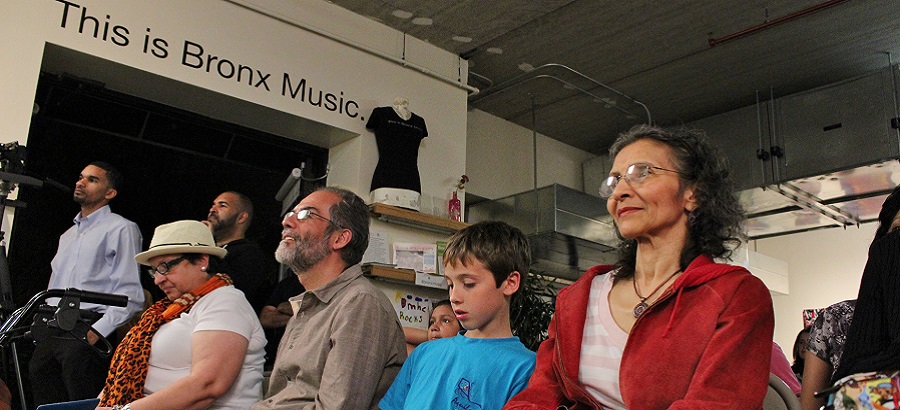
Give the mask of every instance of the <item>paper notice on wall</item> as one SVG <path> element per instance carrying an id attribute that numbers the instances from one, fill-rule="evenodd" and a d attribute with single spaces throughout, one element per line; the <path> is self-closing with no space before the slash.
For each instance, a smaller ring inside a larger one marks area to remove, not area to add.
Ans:
<path id="1" fill-rule="evenodd" d="M 436 273 L 436 244 L 402 243 L 394 243 L 394 263 L 397 268 L 404 268 L 411 269 L 417 272 L 432 273 Z"/>
<path id="2" fill-rule="evenodd" d="M 447 243 L 446 241 L 436 241 L 436 254 L 437 274 L 443 275 L 444 271 L 443 262 L 443 257 L 446 249 Z"/>
<path id="3" fill-rule="evenodd" d="M 427 329 L 431 311 L 431 303 L 430 299 L 420 296 L 397 291 L 392 301 L 400 322 L 402 326 L 416 328 Z"/>
<path id="4" fill-rule="evenodd" d="M 421 272 L 416 272 L 415 285 L 429 287 L 446 290 L 448 287 L 447 281 L 443 275 L 439 275 Z"/>
<path id="5" fill-rule="evenodd" d="M 362 258 L 362 263 L 374 263 L 387 265 L 390 264 L 390 248 L 387 236 L 384 232 L 374 231 L 370 231 L 369 244 Z"/>

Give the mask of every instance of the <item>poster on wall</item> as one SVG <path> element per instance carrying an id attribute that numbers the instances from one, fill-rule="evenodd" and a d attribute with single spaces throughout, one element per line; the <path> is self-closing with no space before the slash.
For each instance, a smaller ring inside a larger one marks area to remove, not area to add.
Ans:
<path id="1" fill-rule="evenodd" d="M 817 309 L 804 309 L 802 312 L 803 327 L 805 328 L 813 325 L 818 315 L 825 311 L 822 307 Z"/>
<path id="2" fill-rule="evenodd" d="M 429 298 L 404 292 L 397 291 L 392 301 L 401 325 L 407 327 L 427 329 L 430 317 L 432 304 Z"/>
<path id="3" fill-rule="evenodd" d="M 394 249 L 394 263 L 397 268 L 402 268 L 411 269 L 417 272 L 432 273 L 436 273 L 436 255 L 437 251 L 434 243 L 429 244 L 425 243 L 395 243 L 393 247 Z"/>
<path id="4" fill-rule="evenodd" d="M 390 265 L 390 257 L 388 239 L 387 234 L 383 232 L 373 230 L 370 231 L 369 244 L 362 258 L 362 263 L 373 263 L 385 265 Z"/>

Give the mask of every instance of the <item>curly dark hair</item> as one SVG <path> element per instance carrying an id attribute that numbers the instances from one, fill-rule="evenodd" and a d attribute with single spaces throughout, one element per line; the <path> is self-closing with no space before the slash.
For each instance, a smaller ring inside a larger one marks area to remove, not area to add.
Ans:
<path id="1" fill-rule="evenodd" d="M 644 139 L 656 141 L 669 147 L 674 155 L 673 160 L 682 186 L 693 185 L 697 208 L 692 212 L 687 241 L 680 258 L 680 266 L 683 270 L 699 255 L 729 259 L 734 248 L 738 246 L 745 235 L 743 230 L 744 210 L 736 196 L 730 168 L 723 154 L 709 143 L 704 131 L 682 128 L 668 129 L 646 125 L 639 125 L 620 135 L 610 148 L 610 157 L 614 159 L 621 150 L 631 144 Z M 626 278 L 634 275 L 637 252 L 637 240 L 622 237 L 620 245 L 617 278 Z"/>

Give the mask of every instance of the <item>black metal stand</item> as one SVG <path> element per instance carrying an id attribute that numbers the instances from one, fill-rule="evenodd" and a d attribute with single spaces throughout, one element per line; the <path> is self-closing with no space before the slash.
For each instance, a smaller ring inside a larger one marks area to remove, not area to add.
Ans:
<path id="1" fill-rule="evenodd" d="M 73 333 L 78 332 L 78 337 L 86 343 L 86 332 L 93 332 L 99 336 L 99 340 L 93 347 L 101 354 L 108 355 L 112 353 L 111 346 L 106 338 L 81 319 L 80 306 L 81 302 L 123 307 L 127 305 L 128 297 L 124 295 L 115 295 L 86 291 L 71 288 L 66 290 L 54 289 L 42 291 L 33 296 L 25 306 L 14 311 L 0 326 L 0 348 L 4 349 L 9 348 L 13 357 L 13 362 L 21 406 L 22 410 L 27 410 L 22 371 L 18 358 L 16 346 L 17 341 L 24 338 L 39 340 L 47 335 L 49 328 L 56 328 Z M 48 298 L 61 298 L 56 308 L 50 310 L 54 313 L 45 316 L 45 320 L 39 320 L 35 324 L 35 316 Z M 83 330 L 85 337 L 80 337 Z M 97 348 L 98 343 L 103 349 Z"/>
<path id="2" fill-rule="evenodd" d="M 8 201 L 8 194 L 19 184 L 23 184 L 38 187 L 43 187 L 43 181 L 32 177 L 0 171 L 0 311 L 5 319 L 8 312 L 11 312 L 15 307 L 12 295 L 12 289 L 6 249 L 5 233 L 2 229 L 2 225 L 7 204 L 17 207 L 24 207 L 25 204 L 17 201 Z"/>

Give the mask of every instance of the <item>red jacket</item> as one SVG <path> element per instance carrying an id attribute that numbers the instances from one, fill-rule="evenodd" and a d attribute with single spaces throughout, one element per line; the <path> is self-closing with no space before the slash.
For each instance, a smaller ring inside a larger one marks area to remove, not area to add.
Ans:
<path id="1" fill-rule="evenodd" d="M 619 380 L 622 397 L 628 409 L 760 409 L 767 390 L 774 322 L 773 306 L 769 292 L 763 283 L 743 268 L 714 262 L 705 255 L 694 260 L 675 282 L 635 323 L 628 337 L 621 362 Z M 578 379 L 581 344 L 591 283 L 595 276 L 609 272 L 613 267 L 605 265 L 591 268 L 575 283 L 559 292 L 555 314 L 548 329 L 549 337 L 538 349 L 536 368 L 527 388 L 511 399 L 503 409 L 576 409 L 601 408 Z"/>

